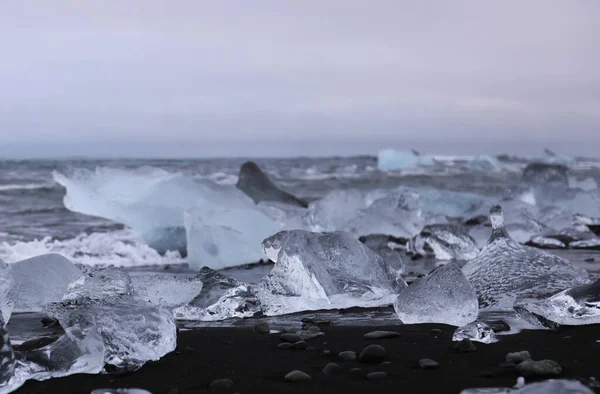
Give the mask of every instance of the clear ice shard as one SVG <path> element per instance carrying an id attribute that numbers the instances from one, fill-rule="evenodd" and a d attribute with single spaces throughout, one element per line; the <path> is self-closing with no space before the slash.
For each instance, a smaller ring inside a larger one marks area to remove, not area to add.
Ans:
<path id="1" fill-rule="evenodd" d="M 270 274 L 263 278 L 258 285 L 258 294 L 264 313 L 269 316 L 285 314 L 308 310 L 331 309 L 354 307 L 373 307 L 392 304 L 400 290 L 406 286 L 404 280 L 378 255 L 351 235 L 343 232 L 316 233 L 300 230 L 279 233 L 265 240 L 263 244 L 267 254 L 274 257 L 276 263 Z"/>
<path id="2" fill-rule="evenodd" d="M 72 300 L 85 299 L 95 301 L 102 301 L 111 300 L 128 297 L 134 295 L 134 290 L 130 276 L 125 269 L 108 267 L 97 267 L 79 266 L 83 273 L 81 277 L 70 284 L 62 300 Z"/>
<path id="3" fill-rule="evenodd" d="M 255 162 L 250 161 L 243 163 L 240 169 L 238 180 L 236 187 L 241 190 L 258 204 L 260 201 L 273 201 L 305 208 L 309 205 L 304 201 L 278 188 L 269 178 Z"/>
<path id="4" fill-rule="evenodd" d="M 203 285 L 201 290 L 193 300 L 188 304 L 175 309 L 173 313 L 177 319 L 184 320 L 215 321 L 230 318 L 241 318 L 252 317 L 261 312 L 261 310 L 255 287 L 226 276 L 208 267 L 203 267 L 199 272 L 197 279 L 202 281 Z"/>
<path id="5" fill-rule="evenodd" d="M 499 341 L 496 337 L 495 332 L 485 323 L 481 321 L 475 321 L 464 326 L 457 328 L 454 333 L 452 340 L 455 341 L 461 341 L 464 339 L 469 339 L 469 340 L 488 344 L 493 343 Z"/>
<path id="6" fill-rule="evenodd" d="M 255 206 L 252 200 L 241 191 L 233 186 L 222 186 L 207 180 L 196 180 L 177 173 L 172 173 L 156 168 L 146 167 L 130 170 L 101 167 L 94 170 L 78 169 L 53 173 L 55 181 L 67 189 L 64 201 L 65 207 L 72 211 L 105 218 L 127 225 L 140 234 L 149 245 L 162 253 L 168 250 L 185 250 L 186 241 L 184 226 L 184 211 L 194 207 L 226 209 Z"/>
<path id="7" fill-rule="evenodd" d="M 71 283 L 82 276 L 82 272 L 66 258 L 59 254 L 52 253 L 34 257 L 11 264 L 10 267 L 14 281 L 14 285 L 10 291 L 9 298 L 14 302 L 14 310 L 18 312 L 35 312 L 40 311 L 43 305 L 50 302 L 60 301 L 63 297 Z"/>
<path id="8" fill-rule="evenodd" d="M 530 383 L 518 388 L 474 388 L 462 390 L 460 394 L 550 394 L 592 394 L 595 392 L 577 380 L 564 380 L 566 379 L 554 380 L 552 379 L 539 382 Z"/>
<path id="9" fill-rule="evenodd" d="M 188 255 L 188 261 L 191 268 L 198 270 L 205 266 L 215 269 L 221 269 L 259 261 L 265 257 L 260 246 L 263 239 L 277 232 L 279 229 L 272 219 L 255 207 L 245 209 L 223 209 L 213 210 L 193 209 L 185 212 L 185 224 L 187 233 Z"/>
<path id="10" fill-rule="evenodd" d="M 439 267 L 426 276 L 418 279 L 405 289 L 401 290 L 394 305 L 396 313 L 404 324 L 437 323 L 447 324 L 460 327 L 477 320 L 479 310 L 476 292 L 456 263 L 453 262 Z"/>
<path id="11" fill-rule="evenodd" d="M 423 229 L 413 240 L 415 252 L 422 255 L 432 255 L 439 260 L 470 260 L 477 256 L 479 250 L 475 241 L 468 233 L 465 229 L 457 225 L 426 225 Z"/>
<path id="12" fill-rule="evenodd" d="M 515 302 L 514 308 L 519 316 L 531 323 L 544 326 L 550 328 L 555 328 L 559 326 L 587 325 L 600 323 L 600 279 L 590 284 L 576 286 L 570 289 L 564 290 L 546 299 L 534 298 L 528 298 L 520 299 Z"/>
<path id="13" fill-rule="evenodd" d="M 490 208 L 490 218 L 492 225 L 492 233 L 487 244 L 477 256 L 463 267 L 463 271 L 477 292 L 480 307 L 492 307 L 500 309 L 512 309 L 515 299 L 530 294 L 536 296 L 548 296 L 570 287 L 588 283 L 590 278 L 585 270 L 573 266 L 567 261 L 556 256 L 537 249 L 521 245 L 513 240 L 505 229 L 502 209 L 498 204 Z"/>
<path id="14" fill-rule="evenodd" d="M 0 262 L 0 317 L 3 322 L 8 322 L 10 318 L 14 305 L 9 296 L 9 294 L 14 284 L 12 273 L 9 265 L 1 261 Z"/>
<path id="15" fill-rule="evenodd" d="M 155 273 L 157 274 L 131 275 L 131 281 L 135 298 L 152 305 L 156 305 L 171 309 L 186 305 L 196 297 L 201 292 L 203 285 L 201 277 L 196 276 L 192 278 L 179 276 L 172 273 Z"/>

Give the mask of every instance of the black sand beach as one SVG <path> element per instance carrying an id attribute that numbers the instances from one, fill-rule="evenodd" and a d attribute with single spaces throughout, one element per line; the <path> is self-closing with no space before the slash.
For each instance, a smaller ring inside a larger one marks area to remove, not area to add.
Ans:
<path id="1" fill-rule="evenodd" d="M 383 327 L 329 326 L 321 327 L 325 335 L 305 341 L 309 348 L 301 350 L 280 349 L 276 346 L 281 343 L 279 334 L 259 334 L 251 328 L 205 328 L 179 333 L 177 350 L 157 362 L 149 363 L 137 372 L 124 376 L 98 375 L 76 375 L 42 382 L 28 381 L 17 393 L 89 393 L 96 388 L 143 388 L 155 394 L 174 394 L 216 392 L 210 385 L 215 379 L 232 379 L 234 387 L 219 392 L 242 393 L 304 393 L 315 392 L 332 393 L 365 392 L 380 393 L 459 393 L 462 389 L 476 387 L 513 387 L 518 376 L 514 367 L 501 366 L 507 353 L 528 350 L 534 360 L 550 359 L 559 363 L 563 369 L 563 378 L 579 379 L 588 384 L 591 377 L 600 377 L 598 358 L 600 351 L 600 329 L 596 325 L 565 328 L 554 331 L 524 331 L 516 335 L 500 336 L 500 341 L 493 344 L 474 343 L 478 350 L 462 353 L 454 349 L 455 342 L 451 340 L 454 327 L 435 324 Z M 359 351 L 371 344 L 381 344 L 387 351 L 386 364 L 366 364 L 355 361 L 343 361 L 337 356 L 340 351 Z M 374 330 L 392 330 L 400 333 L 400 337 L 368 341 L 363 335 Z M 284 381 L 284 374 L 297 369 L 311 375 L 311 381 L 293 383 Z M 326 375 L 321 371 L 329 361 L 341 365 L 341 371 L 334 375 Z M 432 359 L 440 363 L 437 369 L 423 370 L 417 363 L 424 358 Z M 388 376 L 380 380 L 367 380 L 366 373 L 383 370 Z M 358 372 L 350 372 L 354 368 L 361 368 Z"/>

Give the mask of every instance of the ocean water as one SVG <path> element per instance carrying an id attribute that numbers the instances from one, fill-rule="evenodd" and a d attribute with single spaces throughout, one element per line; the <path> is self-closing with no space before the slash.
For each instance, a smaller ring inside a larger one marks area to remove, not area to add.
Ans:
<path id="1" fill-rule="evenodd" d="M 0 160 L 0 258 L 8 263 L 48 252 L 58 252 L 76 262 L 91 265 L 116 265 L 130 267 L 186 263 L 177 252 L 161 256 L 145 244 L 138 234 L 120 224 L 105 219 L 72 212 L 65 208 L 63 202 L 65 190 L 53 180 L 52 172 L 75 168 L 88 168 L 105 167 L 131 169 L 149 166 L 184 175 L 196 179 L 208 179 L 218 183 L 231 185 L 236 183 L 240 166 L 247 159 L 177 159 L 87 160 L 83 159 L 61 160 Z M 460 191 L 495 197 L 512 196 L 526 191 L 520 178 L 528 159 L 503 157 L 498 168 L 481 170 L 472 166 L 472 158 L 445 156 L 435 157 L 436 165 L 396 171 L 379 171 L 375 156 L 351 157 L 270 159 L 256 159 L 257 164 L 283 189 L 309 201 L 317 199 L 336 189 L 354 188 L 363 190 L 388 189 L 400 186 L 431 187 L 440 190 Z M 600 185 L 600 160 L 577 159 L 570 165 L 572 182 L 595 180 Z"/>

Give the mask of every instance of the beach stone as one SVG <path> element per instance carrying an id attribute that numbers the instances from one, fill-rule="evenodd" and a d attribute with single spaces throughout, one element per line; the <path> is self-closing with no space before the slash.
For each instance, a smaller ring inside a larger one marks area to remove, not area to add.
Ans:
<path id="1" fill-rule="evenodd" d="M 385 372 L 381 371 L 376 371 L 378 372 L 372 372 L 367 374 L 367 376 L 366 376 L 368 380 L 379 380 L 387 378 L 387 374 Z"/>
<path id="2" fill-rule="evenodd" d="M 280 336 L 280 339 L 285 342 L 294 343 L 299 342 L 303 340 L 302 336 L 301 336 L 297 334 L 287 333 L 285 333 Z"/>
<path id="3" fill-rule="evenodd" d="M 583 260 L 586 262 L 595 262 L 595 258 L 587 258 Z"/>
<path id="4" fill-rule="evenodd" d="M 339 358 L 345 361 L 354 361 L 357 359 L 357 355 L 356 352 L 352 351 L 342 351 L 344 352 L 340 352 L 338 355 Z"/>
<path id="5" fill-rule="evenodd" d="M 385 360 L 386 352 L 385 348 L 380 345 L 369 345 L 360 353 L 359 357 L 359 361 L 365 363 L 380 363 Z"/>
<path id="6" fill-rule="evenodd" d="M 270 332 L 270 328 L 269 324 L 265 322 L 266 323 L 260 323 L 254 326 L 254 330 L 259 333 L 264 334 L 269 334 Z"/>
<path id="7" fill-rule="evenodd" d="M 337 373 L 341 371 L 341 367 L 338 364 L 334 363 L 328 363 L 324 368 L 322 371 L 323 373 L 327 375 L 331 375 Z"/>
<path id="8" fill-rule="evenodd" d="M 308 327 L 307 331 L 314 332 L 321 332 L 321 329 L 317 326 L 311 326 L 309 327 Z"/>
<path id="9" fill-rule="evenodd" d="M 508 353 L 505 358 L 507 362 L 514 362 L 512 363 L 518 364 L 524 361 L 528 360 L 532 360 L 530 353 L 527 351 L 520 351 L 518 352 Z"/>
<path id="10" fill-rule="evenodd" d="M 293 346 L 294 349 L 299 349 L 299 350 L 308 348 L 306 342 L 302 341 L 299 341 L 293 344 Z"/>
<path id="11" fill-rule="evenodd" d="M 356 375 L 364 376 L 364 372 L 362 368 L 351 368 L 349 371 L 351 374 Z"/>
<path id="12" fill-rule="evenodd" d="M 397 332 L 393 331 L 373 331 L 364 335 L 365 340 L 366 339 L 382 339 L 399 337 L 401 335 Z"/>
<path id="13" fill-rule="evenodd" d="M 284 330 L 286 334 L 287 333 L 291 333 L 293 334 L 298 332 L 299 330 L 298 328 L 290 327 L 292 328 L 287 328 Z"/>
<path id="14" fill-rule="evenodd" d="M 501 320 L 493 320 L 495 321 L 490 321 L 485 323 L 496 333 L 501 332 L 506 332 L 511 330 L 510 325 L 508 325 L 505 321 Z"/>
<path id="15" fill-rule="evenodd" d="M 517 371 L 525 377 L 554 377 L 562 375 L 563 371 L 561 366 L 554 361 L 550 360 L 544 360 L 538 361 L 526 360 L 517 365 Z"/>
<path id="16" fill-rule="evenodd" d="M 284 379 L 287 381 L 292 382 L 297 382 L 310 381 L 311 379 L 310 375 L 309 375 L 302 371 L 299 370 L 295 370 L 285 375 Z"/>
<path id="17" fill-rule="evenodd" d="M 234 386 L 234 382 L 232 380 L 228 379 L 220 379 L 213 381 L 210 385 L 211 388 L 217 390 L 227 390 L 233 387 Z"/>
<path id="18" fill-rule="evenodd" d="M 476 351 L 477 348 L 475 346 L 470 339 L 466 338 L 454 345 L 454 349 L 460 352 L 471 352 Z"/>
<path id="19" fill-rule="evenodd" d="M 328 349 L 324 349 L 323 351 L 323 355 L 330 355 L 331 351 Z"/>
<path id="20" fill-rule="evenodd" d="M 439 367 L 439 363 L 434 360 L 428 359 L 421 359 L 420 361 L 419 359 L 419 364 L 420 368 L 425 369 L 434 369 Z"/>
<path id="21" fill-rule="evenodd" d="M 289 349 L 293 347 L 294 345 L 292 343 L 288 342 L 284 342 L 277 345 L 279 346 L 276 346 L 280 349 Z"/>
<path id="22" fill-rule="evenodd" d="M 509 369 L 515 369 L 517 364 L 512 361 L 505 361 L 499 365 L 500 368 Z"/>
<path id="23" fill-rule="evenodd" d="M 438 335 L 442 334 L 442 330 L 440 329 L 431 329 L 431 331 L 430 332 L 435 335 Z"/>

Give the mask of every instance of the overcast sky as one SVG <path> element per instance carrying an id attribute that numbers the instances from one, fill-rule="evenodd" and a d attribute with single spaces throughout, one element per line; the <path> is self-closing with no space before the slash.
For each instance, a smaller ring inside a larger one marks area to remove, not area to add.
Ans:
<path id="1" fill-rule="evenodd" d="M 176 0 L 3 0 L 0 4 L 0 156 L 272 156 L 374 153 L 381 148 L 415 149 L 432 153 L 538 153 L 546 146 L 563 153 L 600 156 L 600 0 L 485 1 L 367 0 L 232 1 Z"/>

